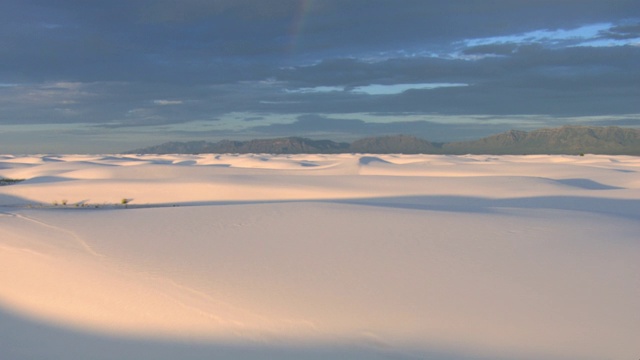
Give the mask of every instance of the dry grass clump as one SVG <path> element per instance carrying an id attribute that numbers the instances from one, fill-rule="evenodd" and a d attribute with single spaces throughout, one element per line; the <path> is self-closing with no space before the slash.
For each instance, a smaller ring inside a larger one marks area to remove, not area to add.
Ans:
<path id="1" fill-rule="evenodd" d="M 9 185 L 11 185 L 24 181 L 25 179 L 4 178 L 3 178 L 0 178 L 0 186 Z"/>

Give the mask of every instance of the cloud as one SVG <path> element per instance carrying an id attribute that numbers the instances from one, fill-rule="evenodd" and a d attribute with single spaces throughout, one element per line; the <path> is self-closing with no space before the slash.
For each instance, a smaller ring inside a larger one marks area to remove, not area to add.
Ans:
<path id="1" fill-rule="evenodd" d="M 561 29 L 539 29 L 522 33 L 491 37 L 470 39 L 463 42 L 466 46 L 473 47 L 485 45 L 522 44 L 540 44 L 550 46 L 557 46 L 562 45 L 564 46 L 577 44 L 592 39 L 597 38 L 599 34 L 607 29 L 611 28 L 611 24 L 607 23 L 596 23 L 569 29 L 559 28 Z"/>
<path id="2" fill-rule="evenodd" d="M 362 131 L 365 125 L 364 120 L 354 119 L 335 119 L 322 116 L 321 115 L 300 115 L 295 122 L 288 124 L 274 124 L 263 126 L 257 126 L 250 129 L 253 131 L 262 133 L 277 134 L 284 134 L 292 132 L 297 133 L 328 132 L 340 132 L 349 133 Z"/>
<path id="3" fill-rule="evenodd" d="M 463 53 L 469 55 L 509 55 L 513 54 L 518 47 L 515 43 L 498 43 L 496 44 L 489 44 L 473 46 L 468 47 L 463 50 Z"/>
<path id="4" fill-rule="evenodd" d="M 170 105 L 180 105 L 184 103 L 184 101 L 180 100 L 154 100 L 153 103 L 157 105 L 165 106 Z"/>
<path id="5" fill-rule="evenodd" d="M 456 139 L 472 138 L 492 134 L 510 128 L 504 125 L 481 124 L 480 122 L 468 122 L 456 125 L 431 122 L 426 120 L 396 121 L 391 123 L 369 122 L 360 119 L 338 118 L 312 114 L 299 115 L 293 123 L 264 125 L 251 127 L 247 131 L 259 137 L 280 136 L 300 136 L 352 140 L 368 136 L 374 136 L 392 134 L 408 134 L 436 141 L 447 141 L 452 139 L 452 128 L 456 129 Z"/>
<path id="6" fill-rule="evenodd" d="M 595 121 L 589 121 L 585 122 L 585 124 L 597 126 L 621 126 L 640 127 L 640 113 L 634 117 L 616 117 L 605 119 L 599 119 Z"/>
<path id="7" fill-rule="evenodd" d="M 601 31 L 600 34 L 601 37 L 606 38 L 617 40 L 633 40 L 640 41 L 640 21 L 639 23 L 620 25 L 612 27 L 606 30 Z"/>
<path id="8" fill-rule="evenodd" d="M 445 59 L 425 57 L 418 58 L 406 58 L 390 59 L 373 63 L 353 58 L 327 59 L 312 65 L 290 67 L 278 70 L 276 74 L 277 78 L 299 88 L 312 88 L 320 86 L 327 87 L 344 87 L 348 89 L 355 87 L 376 84 L 392 85 L 397 84 L 438 83 L 463 83 L 474 82 L 469 80 L 469 71 L 474 65 L 460 59 Z"/>
<path id="9" fill-rule="evenodd" d="M 639 104 L 632 99 L 639 95 L 640 71 L 636 64 L 640 61 L 640 48 L 627 46 L 611 48 L 591 47 L 575 47 L 552 49 L 537 45 L 519 46 L 514 53 L 508 56 L 483 58 L 474 60 L 419 58 L 415 59 L 397 59 L 371 63 L 350 59 L 322 62 L 312 66 L 290 68 L 283 72 L 281 78 L 292 84 L 320 84 L 325 87 L 344 87 L 350 89 L 382 83 L 400 85 L 407 79 L 427 83 L 468 84 L 468 86 L 444 87 L 428 90 L 416 89 L 392 96 L 376 98 L 374 102 L 369 98 L 350 91 L 321 93 L 289 94 L 289 99 L 295 99 L 299 104 L 289 106 L 296 112 L 310 111 L 330 113 L 332 108 L 336 112 L 367 112 L 386 111 L 455 114 L 536 114 L 581 115 L 639 113 Z"/>
<path id="10" fill-rule="evenodd" d="M 250 21 L 254 21 L 264 19 L 275 19 L 277 20 L 291 16 L 299 6 L 300 0 L 218 0 L 214 1 L 192 0 L 156 0 L 152 1 L 142 1 L 140 6 L 137 6 L 138 16 L 145 21 L 156 23 L 181 23 L 199 21 L 204 19 L 221 15 L 228 16 L 236 16 Z"/>
<path id="11" fill-rule="evenodd" d="M 639 114 L 640 82 L 640 48 L 628 46 L 610 48 L 576 47 L 552 49 L 538 45 L 518 46 L 512 54 L 473 60 L 428 58 L 394 59 L 373 63 L 352 59 L 326 60 L 313 65 L 281 68 L 262 80 L 214 84 L 160 82 L 151 84 L 145 81 L 47 82 L 6 86 L 0 87 L 0 103 L 3 109 L 0 119 L 1 123 L 80 123 L 131 124 L 135 125 L 181 123 L 214 119 L 233 112 L 247 112 L 257 114 L 344 114 L 386 112 L 452 115 L 469 114 L 503 115 L 542 114 L 553 116 L 621 114 Z M 147 109 L 146 113 L 131 111 L 135 109 Z"/>
<path id="12" fill-rule="evenodd" d="M 293 89 L 285 89 L 286 92 L 293 93 L 299 93 L 303 94 L 308 93 L 314 93 L 337 92 L 341 92 L 345 90 L 344 87 L 336 86 L 317 86 L 315 87 L 308 87 Z"/>
<path id="13" fill-rule="evenodd" d="M 351 91 L 355 93 L 364 93 L 370 95 L 389 95 L 400 94 L 410 90 L 427 90 L 450 87 L 468 86 L 468 84 L 452 83 L 419 83 L 417 84 L 392 84 L 388 85 L 374 84 L 364 86 L 360 86 L 352 88 Z"/>
<path id="14" fill-rule="evenodd" d="M 471 39 L 477 42 L 512 38 L 514 33 L 522 36 L 553 37 L 560 33 L 568 35 L 591 24 L 611 23 L 618 17 L 640 16 L 632 1 L 616 1 L 615 6 L 598 1 L 528 2 L 496 1 L 481 3 L 465 0 L 455 2 L 412 0 L 404 1 L 400 7 L 388 1 L 353 0 L 346 3 L 336 0 L 316 1 L 301 15 L 298 0 L 184 0 L 137 1 L 117 0 L 88 4 L 77 0 L 45 1 L 29 1 L 8 0 L 1 17 L 0 30 L 3 34 L 0 56 L 2 63 L 0 74 L 3 82 L 39 82 L 60 80 L 87 82 L 96 81 L 130 81 L 200 83 L 229 83 L 242 80 L 257 80 L 272 76 L 278 66 L 346 57 L 365 58 L 408 56 L 450 52 L 450 44 Z M 303 14 L 303 24 L 297 30 L 294 25 Z"/>
<path id="15" fill-rule="evenodd" d="M 434 89 L 446 87 L 453 87 L 466 86 L 469 84 L 449 83 L 433 83 L 395 84 L 377 84 L 373 84 L 353 87 L 335 86 L 320 86 L 309 88 L 309 87 L 294 89 L 285 89 L 285 92 L 290 93 L 306 94 L 315 93 L 326 93 L 343 92 L 347 91 L 356 94 L 379 95 L 390 95 L 399 94 L 409 90 L 415 90 Z"/>
<path id="16" fill-rule="evenodd" d="M 248 122 L 260 121 L 265 119 L 265 117 L 261 116 L 253 116 L 251 117 L 246 117 L 242 119 L 243 121 Z"/>
<path id="17" fill-rule="evenodd" d="M 163 123 L 179 123 L 212 118 L 221 112 L 215 103 L 205 101 L 211 96 L 215 96 L 215 91 L 207 87 L 188 86 L 160 84 L 149 88 L 143 83 L 109 82 L 93 82 L 91 83 L 40 83 L 0 88 L 0 105 L 4 109 L 0 116 L 0 124 L 52 124 L 61 123 L 102 124 L 148 124 L 153 122 L 158 123 L 161 116 Z M 198 100 L 181 103 L 179 107 L 178 100 L 157 100 L 166 95 L 191 97 Z"/>

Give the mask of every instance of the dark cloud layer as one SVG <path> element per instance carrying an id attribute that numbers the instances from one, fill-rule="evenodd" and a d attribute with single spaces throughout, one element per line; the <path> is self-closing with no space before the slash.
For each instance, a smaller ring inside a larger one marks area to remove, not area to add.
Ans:
<path id="1" fill-rule="evenodd" d="M 573 116 L 609 116 L 620 124 L 634 126 L 640 110 L 640 8 L 636 0 L 550 0 L 528 1 L 496 0 L 408 0 L 400 2 L 389 0 L 121 0 L 99 1 L 67 0 L 9 0 L 0 2 L 0 125 L 89 124 L 94 131 L 163 126 L 207 122 L 228 126 L 226 130 L 268 135 L 307 132 L 360 135 L 394 132 L 399 129 L 423 133 L 436 131 L 449 137 L 464 136 L 472 128 L 406 120 L 400 114 L 392 124 L 370 123 L 358 114 L 390 113 L 450 116 L 467 115 L 536 115 L 558 118 Z M 373 84 L 410 90 L 375 94 L 359 90 Z M 272 120 L 279 116 L 299 117 L 291 125 Z M 479 132 L 496 129 L 479 122 Z"/>
<path id="2" fill-rule="evenodd" d="M 471 124 L 459 125 L 448 125 L 425 120 L 401 121 L 390 123 L 367 122 L 359 119 L 339 118 L 328 118 L 323 116 L 307 114 L 299 116 L 292 124 L 276 124 L 264 126 L 257 126 L 250 129 L 255 133 L 262 134 L 266 136 L 299 136 L 322 137 L 329 133 L 339 138 L 351 140 L 359 138 L 384 134 L 410 134 L 428 139 L 439 139 L 446 138 L 451 131 L 455 130 L 458 134 L 458 138 L 462 139 L 493 134 L 501 129 L 499 126 L 485 125 L 480 126 Z"/>
<path id="3" fill-rule="evenodd" d="M 451 42 L 467 38 L 506 35 L 538 29 L 556 29 L 582 25 L 588 21 L 609 21 L 640 14 L 636 1 L 547 1 L 525 2 L 501 1 L 403 1 L 401 5 L 387 0 L 318 1 L 268 0 L 203 1 L 199 0 L 130 1 L 126 0 L 94 1 L 40 1 L 8 0 L 2 8 L 2 59 L 3 77 L 14 76 L 16 80 L 117 81 L 197 81 L 219 83 L 263 78 L 276 66 L 292 62 L 297 58 L 319 60 L 325 57 L 358 56 L 388 51 L 395 48 L 442 47 Z M 620 25 L 609 32 L 625 37 L 633 33 L 634 25 Z M 310 4 L 305 14 L 299 13 L 305 2 Z"/>

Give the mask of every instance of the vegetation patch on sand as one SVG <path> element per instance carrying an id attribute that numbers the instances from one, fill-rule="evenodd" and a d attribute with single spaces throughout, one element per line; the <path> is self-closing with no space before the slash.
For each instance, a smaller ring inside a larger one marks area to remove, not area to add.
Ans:
<path id="1" fill-rule="evenodd" d="M 0 178 L 0 186 L 11 185 L 24 181 L 26 179 L 22 179 L 4 178 Z"/>

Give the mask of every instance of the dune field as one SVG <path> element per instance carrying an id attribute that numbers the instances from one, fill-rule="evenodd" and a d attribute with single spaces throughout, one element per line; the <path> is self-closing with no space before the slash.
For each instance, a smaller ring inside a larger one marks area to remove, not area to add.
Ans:
<path id="1" fill-rule="evenodd" d="M 25 180 L 0 186 L 0 359 L 555 359 L 562 360 L 639 359 L 640 348 L 640 158 L 628 156 L 452 156 L 430 155 L 200 155 L 0 155 L 0 178 Z"/>

